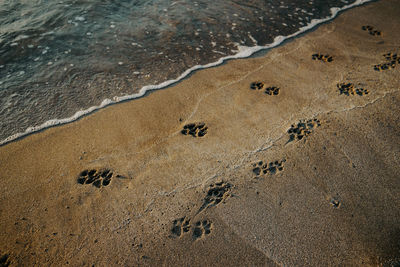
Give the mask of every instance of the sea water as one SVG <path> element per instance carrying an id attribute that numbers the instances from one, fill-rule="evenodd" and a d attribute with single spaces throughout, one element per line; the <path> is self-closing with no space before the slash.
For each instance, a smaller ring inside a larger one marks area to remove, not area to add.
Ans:
<path id="1" fill-rule="evenodd" d="M 125 100 L 143 96 L 146 91 L 165 87 L 182 79 L 195 70 L 217 65 L 228 59 L 246 57 L 259 50 L 273 47 L 285 40 L 335 17 L 338 11 L 362 4 L 371 0 L 176 0 L 107 0 L 75 0 L 53 1 L 47 0 L 2 0 L 0 4 L 0 145 L 25 135 L 51 126 L 69 122 L 102 107 Z"/>

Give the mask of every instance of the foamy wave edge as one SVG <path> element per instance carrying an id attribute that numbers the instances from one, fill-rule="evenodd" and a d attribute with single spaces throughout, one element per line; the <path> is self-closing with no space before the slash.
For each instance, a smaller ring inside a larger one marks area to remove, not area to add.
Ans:
<path id="1" fill-rule="evenodd" d="M 197 70 L 204 69 L 217 66 L 221 64 L 226 60 L 242 58 L 246 58 L 261 50 L 273 48 L 279 45 L 287 39 L 292 38 L 309 30 L 322 23 L 329 21 L 336 17 L 339 12 L 350 8 L 374 1 L 375 0 L 357 0 L 352 4 L 339 8 L 335 7 L 331 9 L 331 16 L 321 19 L 313 19 L 308 25 L 301 28 L 297 32 L 287 36 L 277 36 L 272 43 L 264 46 L 254 46 L 252 47 L 238 46 L 239 50 L 237 54 L 220 58 L 218 61 L 204 65 L 197 65 L 190 68 L 184 72 L 176 79 L 166 81 L 156 85 L 147 85 L 141 88 L 138 93 L 130 95 L 118 97 L 114 97 L 113 99 L 106 99 L 102 101 L 100 105 L 91 107 L 85 110 L 81 110 L 77 112 L 71 117 L 62 119 L 52 119 L 38 126 L 28 127 L 25 132 L 17 133 L 8 137 L 0 142 L 0 146 L 4 145 L 10 142 L 25 136 L 44 129 L 72 122 L 82 117 L 111 104 L 115 104 L 123 101 L 135 99 L 144 96 L 147 91 L 165 88 L 173 84 L 178 82 L 186 77 L 191 73 Z"/>

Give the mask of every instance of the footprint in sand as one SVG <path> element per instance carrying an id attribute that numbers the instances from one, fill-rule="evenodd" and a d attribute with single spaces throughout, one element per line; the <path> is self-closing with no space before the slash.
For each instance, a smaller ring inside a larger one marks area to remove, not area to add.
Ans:
<path id="1" fill-rule="evenodd" d="M 256 177 L 260 177 L 260 176 L 268 174 L 272 174 L 272 175 L 282 171 L 284 168 L 284 163 L 287 160 L 283 159 L 279 161 L 278 160 L 267 163 L 269 162 L 265 162 L 261 161 L 252 164 L 253 168 L 252 170 Z"/>
<path id="2" fill-rule="evenodd" d="M 198 212 L 199 213 L 204 210 L 210 207 L 215 206 L 216 206 L 223 201 L 229 197 L 232 186 L 231 184 L 223 182 L 217 182 L 219 183 L 212 184 L 210 185 L 206 196 L 203 200 L 203 203 Z"/>
<path id="3" fill-rule="evenodd" d="M 194 240 L 205 237 L 205 236 L 210 234 L 212 229 L 212 222 L 211 222 L 208 220 L 205 220 L 201 221 L 197 221 L 193 229 L 193 235 L 192 235 Z"/>
<path id="4" fill-rule="evenodd" d="M 351 83 L 340 83 L 336 85 L 340 93 L 340 95 L 343 94 L 347 96 L 353 95 L 357 95 L 361 96 L 369 94 L 369 92 L 367 89 L 361 88 L 357 88 Z"/>
<path id="5" fill-rule="evenodd" d="M 265 86 L 263 82 L 261 82 L 255 81 L 257 82 L 252 82 L 250 85 L 250 89 L 255 90 L 262 90 L 264 87 Z"/>
<path id="6" fill-rule="evenodd" d="M 287 133 L 289 134 L 289 138 L 288 142 L 290 142 L 296 140 L 301 140 L 309 135 L 313 132 L 315 128 L 316 128 L 322 125 L 318 119 L 311 119 L 306 121 L 304 120 L 300 120 L 297 124 L 293 125 L 288 129 Z"/>
<path id="7" fill-rule="evenodd" d="M 367 25 L 366 26 L 362 26 L 362 30 L 367 31 L 370 35 L 375 36 L 382 36 L 382 32 L 378 30 L 375 30 L 374 27 Z"/>
<path id="8" fill-rule="evenodd" d="M 400 57 L 398 57 L 396 53 L 391 53 L 391 52 L 383 55 L 383 57 L 387 60 L 385 61 L 387 62 L 375 65 L 374 66 L 374 70 L 378 71 L 382 71 L 386 70 L 393 69 L 395 68 L 397 64 L 400 64 Z"/>
<path id="9" fill-rule="evenodd" d="M 99 188 L 107 186 L 111 183 L 111 180 L 113 176 L 113 172 L 111 170 L 107 169 L 95 170 L 97 169 L 93 169 L 89 170 L 85 170 L 80 173 L 78 179 L 77 177 L 77 182 L 82 185 L 87 184 L 91 184 L 96 187 Z"/>
<path id="10" fill-rule="evenodd" d="M 212 223 L 208 219 L 200 221 L 197 221 L 193 226 L 191 223 L 191 219 L 185 216 L 180 218 L 173 221 L 172 227 L 170 231 L 173 236 L 177 237 L 181 237 L 192 229 L 192 235 L 194 240 L 196 240 L 210 234 L 212 227 Z M 222 181 L 210 185 L 208 189 L 207 194 L 203 200 L 203 203 L 198 212 L 194 216 L 198 215 L 202 211 L 210 207 L 216 206 L 229 197 L 232 186 L 231 184 Z"/>
<path id="11" fill-rule="evenodd" d="M 212 223 L 211 221 L 207 219 L 201 221 L 197 221 L 193 226 L 190 222 L 191 220 L 185 217 L 180 218 L 173 221 L 173 226 L 171 230 L 172 235 L 176 237 L 181 237 L 187 233 L 192 229 L 192 236 L 194 241 L 200 238 L 202 238 L 211 233 L 212 227 Z"/>
<path id="12" fill-rule="evenodd" d="M 329 55 L 325 55 L 319 54 L 315 53 L 317 54 L 313 54 L 312 57 L 313 60 L 319 60 L 323 62 L 331 62 L 333 61 L 333 57 Z"/>
<path id="13" fill-rule="evenodd" d="M 194 137 L 202 137 L 206 135 L 208 130 L 208 127 L 204 124 L 206 123 L 191 123 L 184 126 L 181 132 L 184 135 L 191 135 Z"/>
<path id="14" fill-rule="evenodd" d="M 277 95 L 279 94 L 280 88 L 278 87 L 273 86 L 271 87 L 267 87 L 265 91 L 266 94 L 271 95 Z"/>
<path id="15" fill-rule="evenodd" d="M 252 82 L 250 85 L 250 89 L 258 91 L 260 90 L 264 90 L 264 93 L 268 95 L 278 95 L 280 90 L 280 88 L 275 86 L 266 87 L 266 85 L 262 82 L 256 81 L 258 82 Z"/>
<path id="16" fill-rule="evenodd" d="M 182 218 L 174 220 L 173 222 L 173 226 L 171 230 L 171 233 L 175 236 L 179 237 L 183 235 L 185 233 L 189 232 L 190 228 L 190 219 L 185 218 L 187 217 L 182 217 Z"/>

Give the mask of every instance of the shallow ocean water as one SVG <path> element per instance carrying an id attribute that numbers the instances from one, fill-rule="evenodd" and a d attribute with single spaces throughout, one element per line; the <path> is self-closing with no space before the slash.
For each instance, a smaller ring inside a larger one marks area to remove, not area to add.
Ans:
<path id="1" fill-rule="evenodd" d="M 196 1 L 140 0 L 101 1 L 89 0 L 84 1 L 6 0 L 0 2 L 0 141 L 19 133 L 25 132 L 27 128 L 41 125 L 50 120 L 69 118 L 81 110 L 100 105 L 106 99 L 133 95 L 146 85 L 156 85 L 178 77 L 184 72 L 194 66 L 215 62 L 219 59 L 231 55 L 235 55 L 243 47 L 263 46 L 272 43 L 277 36 L 287 36 L 312 23 L 312 19 L 323 19 L 331 16 L 331 8 L 336 7 L 340 9 L 356 2 L 356 0 L 246 0 L 200 0 Z"/>

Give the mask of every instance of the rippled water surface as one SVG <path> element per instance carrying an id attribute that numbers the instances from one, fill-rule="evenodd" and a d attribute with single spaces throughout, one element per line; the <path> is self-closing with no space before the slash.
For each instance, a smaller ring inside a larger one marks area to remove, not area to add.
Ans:
<path id="1" fill-rule="evenodd" d="M 167 80 L 174 79 L 190 67 L 214 62 L 219 58 L 237 53 L 239 47 L 271 44 L 276 36 L 288 36 L 310 23 L 312 19 L 320 19 L 330 16 L 332 7 L 342 7 L 352 3 L 356 0 L 248 0 L 201 0 L 197 1 L 185 0 L 176 1 L 162 0 L 93 0 L 79 1 L 1 0 L 0 5 L 0 140 L 52 119 L 60 119 L 69 117 L 79 111 L 101 103 L 104 99 L 133 94 L 146 85 L 160 83 Z"/>

